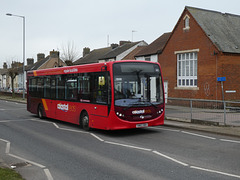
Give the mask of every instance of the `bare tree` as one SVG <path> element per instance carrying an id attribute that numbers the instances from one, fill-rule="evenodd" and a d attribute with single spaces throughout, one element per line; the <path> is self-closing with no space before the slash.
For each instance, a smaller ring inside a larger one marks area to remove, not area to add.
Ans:
<path id="1" fill-rule="evenodd" d="M 62 45 L 61 59 L 69 66 L 73 65 L 73 61 L 78 59 L 80 57 L 80 53 L 77 50 L 76 46 L 75 46 L 73 41 L 68 41 L 66 45 Z"/>
<path id="2" fill-rule="evenodd" d="M 11 68 L 9 69 L 8 70 L 8 74 L 11 78 L 12 93 L 12 97 L 14 98 L 15 97 L 14 84 L 14 80 L 18 74 L 18 69 L 16 68 Z"/>

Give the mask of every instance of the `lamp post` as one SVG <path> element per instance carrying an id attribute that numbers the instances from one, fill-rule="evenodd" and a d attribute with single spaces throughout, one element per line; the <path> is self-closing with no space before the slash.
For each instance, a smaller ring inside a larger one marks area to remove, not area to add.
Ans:
<path id="1" fill-rule="evenodd" d="M 25 75 L 24 77 L 25 71 L 25 16 L 16 15 L 8 13 L 5 15 L 9 16 L 13 16 L 18 17 L 23 19 L 23 76 L 22 80 L 23 88 L 23 99 L 25 99 Z"/>

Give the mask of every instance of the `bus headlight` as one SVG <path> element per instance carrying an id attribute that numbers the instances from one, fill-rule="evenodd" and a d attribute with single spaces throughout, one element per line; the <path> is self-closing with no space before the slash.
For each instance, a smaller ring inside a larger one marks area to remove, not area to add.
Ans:
<path id="1" fill-rule="evenodd" d="M 121 113 L 117 112 L 116 111 L 116 115 L 120 117 L 124 117 L 125 115 Z"/>

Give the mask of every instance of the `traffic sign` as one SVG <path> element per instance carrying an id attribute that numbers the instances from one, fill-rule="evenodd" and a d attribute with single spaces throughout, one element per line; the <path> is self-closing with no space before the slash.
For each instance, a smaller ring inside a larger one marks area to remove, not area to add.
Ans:
<path id="1" fill-rule="evenodd" d="M 217 77 L 217 81 L 219 82 L 226 81 L 226 77 Z"/>

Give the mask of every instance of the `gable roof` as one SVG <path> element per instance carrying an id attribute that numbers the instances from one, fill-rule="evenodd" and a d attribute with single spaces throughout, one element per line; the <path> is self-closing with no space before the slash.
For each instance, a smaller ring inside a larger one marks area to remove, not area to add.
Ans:
<path id="1" fill-rule="evenodd" d="M 45 63 L 49 63 L 47 68 L 53 68 L 54 66 L 54 62 L 49 62 L 52 60 L 56 60 L 58 57 L 53 57 L 49 55 L 50 56 L 48 56 L 45 58 L 39 61 L 38 61 L 35 63 L 31 65 L 26 66 L 25 70 L 27 71 L 38 70 L 40 68 L 44 68 L 46 67 L 42 67 Z M 65 66 L 66 64 L 59 58 L 58 61 L 59 59 L 59 64 Z"/>
<path id="2" fill-rule="evenodd" d="M 83 57 L 79 59 L 72 63 L 75 65 L 83 64 L 94 63 L 98 63 L 99 59 L 100 58 L 106 54 L 107 53 L 111 51 L 112 49 L 111 47 L 107 47 L 105 48 L 95 49 L 90 52 L 90 53 Z"/>
<path id="3" fill-rule="evenodd" d="M 136 57 L 141 56 L 146 56 L 155 54 L 159 54 L 163 52 L 162 51 L 166 44 L 171 34 L 171 32 L 167 32 L 169 33 L 165 33 L 155 40 L 150 44 L 144 48 L 138 53 L 134 56 Z"/>
<path id="4" fill-rule="evenodd" d="M 240 53 L 240 29 L 239 31 L 240 23 L 240 16 L 227 13 L 223 13 L 215 11 L 208 10 L 202 9 L 186 6 L 185 9 L 189 11 L 189 12 L 210 39 L 221 52 L 234 53 Z"/>
<path id="5" fill-rule="evenodd" d="M 103 59 L 101 60 L 105 59 L 108 59 L 115 58 L 120 54 L 126 51 L 139 43 L 143 41 L 137 41 L 139 42 L 134 42 L 126 43 L 122 45 L 117 47 L 108 53 L 104 55 L 104 56 L 99 59 Z"/>
<path id="6" fill-rule="evenodd" d="M 136 55 L 145 48 L 147 47 L 145 46 L 139 46 L 136 48 L 131 52 L 123 58 L 121 59 L 124 60 L 134 60 Z"/>
<path id="7" fill-rule="evenodd" d="M 49 60 L 50 56 L 47 56 L 47 57 L 39 61 L 38 61 L 35 63 L 26 67 L 26 71 L 36 70 Z"/>

